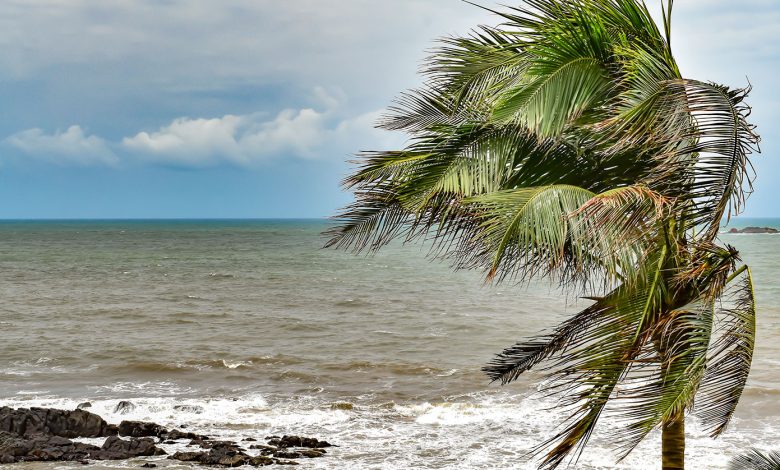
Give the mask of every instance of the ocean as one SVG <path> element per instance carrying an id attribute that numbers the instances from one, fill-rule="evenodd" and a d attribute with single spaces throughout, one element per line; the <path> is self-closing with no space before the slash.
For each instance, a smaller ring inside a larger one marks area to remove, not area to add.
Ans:
<path id="1" fill-rule="evenodd" d="M 479 370 L 494 354 L 522 338 L 554 326 L 586 304 L 545 284 L 488 286 L 477 272 L 453 272 L 447 263 L 429 261 L 422 245 L 393 245 L 371 257 L 322 249 L 327 221 L 317 220 L 216 221 L 0 221 L 0 405 L 16 407 L 40 406 L 73 409 L 79 402 L 91 401 L 92 410 L 113 424 L 125 419 L 147 420 L 233 440 L 277 434 L 311 435 L 338 445 L 325 458 L 302 461 L 300 469 L 406 469 L 537 468 L 527 451 L 553 434 L 563 412 L 539 392 L 539 376 L 535 372 L 508 386 L 492 385 Z M 688 422 L 687 461 L 691 469 L 724 469 L 730 458 L 749 447 L 780 448 L 780 282 L 780 235 L 720 235 L 723 242 L 736 246 L 753 269 L 759 306 L 757 349 L 748 385 L 730 429 L 719 440 L 708 439 L 693 419 Z M 609 438 L 615 423 L 605 420 L 576 466 L 580 469 L 659 469 L 660 435 L 655 433 L 618 465 Z M 14 469 L 80 468 L 78 463 L 26 463 L 10 465 Z M 738 219 L 732 225 L 780 226 L 780 219 Z M 95 468 L 138 467 L 140 460 L 94 463 Z M 119 400 L 130 400 L 137 408 L 122 416 L 112 411 Z M 157 458 L 160 466 L 185 467 L 189 464 Z M 171 453 L 177 445 L 162 445 Z"/>

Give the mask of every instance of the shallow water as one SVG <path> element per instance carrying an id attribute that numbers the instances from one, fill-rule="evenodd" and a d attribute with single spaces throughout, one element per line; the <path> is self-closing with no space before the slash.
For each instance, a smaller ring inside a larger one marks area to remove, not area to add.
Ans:
<path id="1" fill-rule="evenodd" d="M 323 221 L 119 221 L 111 222 L 0 222 L 0 356 L 0 405 L 72 408 L 81 401 L 92 401 L 94 410 L 112 423 L 132 417 L 232 438 L 285 433 L 312 435 L 340 444 L 327 458 L 303 462 L 302 468 L 536 468 L 524 455 L 551 434 L 561 414 L 536 392 L 538 376 L 531 375 L 506 388 L 489 384 L 479 370 L 493 353 L 576 312 L 580 305 L 548 287 L 484 286 L 476 272 L 452 272 L 446 264 L 429 262 L 420 246 L 393 246 L 370 258 L 321 249 Z M 730 430 L 719 440 L 710 440 L 691 422 L 688 455 L 690 468 L 724 468 L 731 455 L 750 446 L 771 448 L 780 437 L 780 375 L 775 372 L 780 359 L 780 285 L 775 282 L 780 260 L 780 235 L 722 235 L 722 240 L 736 246 L 753 268 L 760 308 L 758 348 L 749 384 Z M 610 421 L 606 422 L 575 468 L 657 468 L 659 439 L 655 434 L 617 467 L 609 440 Z M 112 408 L 120 400 L 130 400 L 138 406 L 130 415 L 115 415 Z M 61 468 L 68 464 L 20 464 L 20 468 Z M 139 465 L 132 461 L 97 465 L 107 468 Z M 172 408 L 181 403 L 200 407 L 186 413 Z M 765 226 L 777 221 L 741 221 Z"/>

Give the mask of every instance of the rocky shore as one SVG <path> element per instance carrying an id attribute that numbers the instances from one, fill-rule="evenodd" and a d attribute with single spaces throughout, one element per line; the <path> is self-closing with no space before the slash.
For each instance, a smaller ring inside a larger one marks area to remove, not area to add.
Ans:
<path id="1" fill-rule="evenodd" d="M 81 406 L 75 410 L 64 410 L 44 408 L 18 408 L 0 407 L 0 463 L 5 464 L 28 461 L 78 461 L 85 464 L 100 460 L 122 460 L 138 457 L 167 455 L 159 444 L 185 443 L 194 450 L 176 452 L 167 459 L 221 467 L 281 465 L 297 465 L 296 459 L 325 457 L 330 443 L 313 438 L 294 436 L 269 436 L 265 438 L 266 444 L 258 444 L 257 438 L 248 436 L 240 443 L 229 441 L 214 440 L 206 436 L 177 429 L 170 430 L 153 422 L 123 421 L 117 425 L 109 424 L 99 416 L 86 410 Z M 103 445 L 99 446 L 71 440 L 77 438 L 99 438 L 106 437 Z M 155 463 L 147 462 L 144 467 L 156 467 Z M 130 406 L 129 402 L 120 402 L 117 406 Z"/>

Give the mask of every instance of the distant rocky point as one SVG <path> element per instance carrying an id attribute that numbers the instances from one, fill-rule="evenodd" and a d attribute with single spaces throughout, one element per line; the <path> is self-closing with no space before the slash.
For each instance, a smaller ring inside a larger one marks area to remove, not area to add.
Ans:
<path id="1" fill-rule="evenodd" d="M 780 231 L 774 228 L 766 227 L 757 227 L 749 226 L 751 227 L 746 227 L 742 229 L 731 228 L 728 233 L 732 233 L 761 234 L 765 233 L 772 234 L 780 233 Z"/>

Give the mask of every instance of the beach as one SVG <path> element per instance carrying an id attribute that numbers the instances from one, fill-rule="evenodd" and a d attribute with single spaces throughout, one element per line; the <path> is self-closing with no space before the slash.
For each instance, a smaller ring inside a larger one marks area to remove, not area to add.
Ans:
<path id="1" fill-rule="evenodd" d="M 587 304 L 540 281 L 527 286 L 487 286 L 478 272 L 453 272 L 446 262 L 430 262 L 424 245 L 391 246 L 372 257 L 322 249 L 327 220 L 139 221 L 0 221 L 1 332 L 0 405 L 15 407 L 41 406 L 68 409 L 89 400 L 93 411 L 114 424 L 126 419 L 145 420 L 232 440 L 295 433 L 325 439 L 338 445 L 325 458 L 303 461 L 300 468 L 324 469 L 487 468 L 537 468 L 525 454 L 552 435 L 565 414 L 536 390 L 542 373 L 534 372 L 507 386 L 491 384 L 479 370 L 493 354 L 523 338 L 552 327 Z M 750 447 L 772 449 L 780 437 L 780 380 L 775 372 L 780 348 L 774 339 L 780 334 L 780 235 L 723 233 L 720 241 L 734 245 L 753 269 L 758 303 L 758 343 L 748 384 L 729 430 L 718 440 L 711 439 L 690 419 L 687 457 L 690 468 L 724 469 L 730 458 Z M 610 441 L 610 429 L 620 424 L 605 418 L 576 469 L 658 469 L 660 435 L 654 434 L 618 465 Z M 189 465 L 155 457 L 138 460 L 95 463 L 94 468 L 134 468 L 150 458 L 161 467 Z M 78 463 L 23 463 L 6 467 L 32 469 L 75 467 Z M 780 227 L 780 220 L 739 220 L 731 226 L 759 225 Z M 113 411 L 122 399 L 136 406 L 126 414 Z M 162 446 L 170 453 L 184 444 Z"/>

